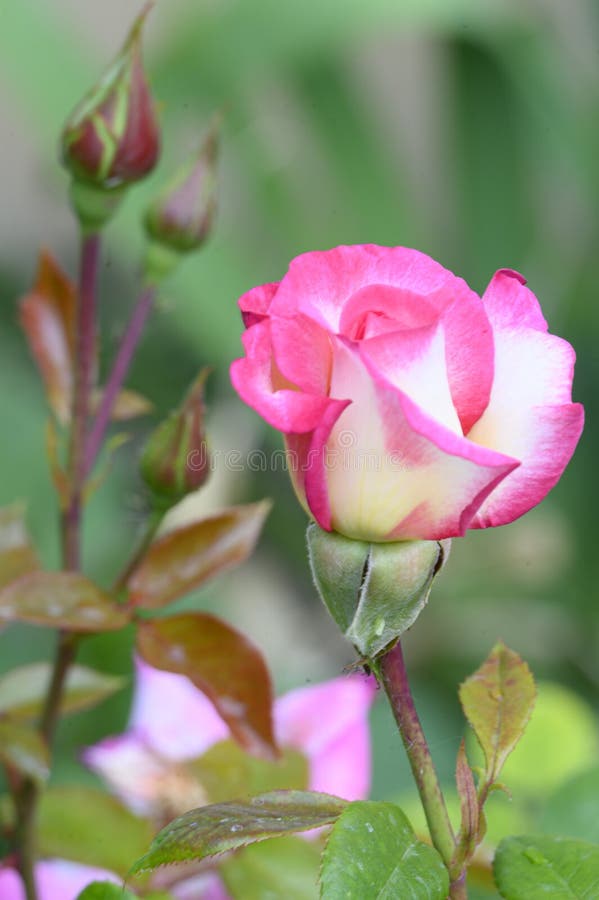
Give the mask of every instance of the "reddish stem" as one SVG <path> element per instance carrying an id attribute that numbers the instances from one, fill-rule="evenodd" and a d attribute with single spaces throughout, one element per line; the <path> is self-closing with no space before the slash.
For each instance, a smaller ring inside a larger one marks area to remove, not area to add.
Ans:
<path id="1" fill-rule="evenodd" d="M 85 447 L 83 470 L 85 475 L 89 474 L 100 450 L 110 419 L 113 408 L 125 378 L 145 325 L 152 309 L 156 291 L 154 287 L 147 287 L 139 297 L 120 343 L 115 360 L 103 393 L 99 409 L 86 442 Z"/>

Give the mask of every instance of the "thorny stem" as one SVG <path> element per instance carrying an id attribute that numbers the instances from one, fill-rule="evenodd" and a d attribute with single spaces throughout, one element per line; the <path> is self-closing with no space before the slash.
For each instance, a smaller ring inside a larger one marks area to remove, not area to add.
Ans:
<path id="1" fill-rule="evenodd" d="M 455 849 L 455 837 L 432 758 L 414 702 L 409 683 L 401 644 L 399 642 L 382 656 L 377 667 L 399 729 L 425 813 L 432 841 L 442 858 L 451 877 L 450 900 L 466 900 L 465 871 L 454 872 L 452 865 Z"/>
<path id="2" fill-rule="evenodd" d="M 102 444 L 114 405 L 125 378 L 145 325 L 153 306 L 156 291 L 154 287 L 148 286 L 138 298 L 120 343 L 114 363 L 104 390 L 98 411 L 85 445 L 83 468 L 86 475 L 91 471 Z"/>
<path id="3" fill-rule="evenodd" d="M 81 515 L 86 472 L 84 456 L 85 440 L 96 361 L 96 286 L 101 238 L 97 233 L 84 235 L 82 240 L 79 284 L 74 393 L 68 460 L 69 490 L 68 502 L 61 519 L 62 557 L 63 568 L 72 571 L 79 571 L 81 563 Z M 39 790 L 37 783 L 31 779 L 25 779 L 16 797 L 17 827 L 17 845 L 19 849 L 19 869 L 25 890 L 26 900 L 39 900 L 34 877 L 36 856 L 35 829 Z M 77 635 L 60 631 L 50 683 L 38 726 L 40 734 L 50 749 L 58 720 L 65 681 L 76 651 Z"/>

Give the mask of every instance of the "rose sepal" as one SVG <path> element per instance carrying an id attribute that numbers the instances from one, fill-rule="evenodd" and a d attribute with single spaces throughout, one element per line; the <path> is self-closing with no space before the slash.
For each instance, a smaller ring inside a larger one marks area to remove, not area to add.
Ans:
<path id="1" fill-rule="evenodd" d="M 353 540 L 334 532 L 328 532 L 313 523 L 308 526 L 307 541 L 312 574 L 318 592 L 334 621 L 363 658 L 373 660 L 400 638 L 403 633 L 413 625 L 427 602 L 434 578 L 443 565 L 449 553 L 451 541 L 410 541 L 383 543 L 371 543 Z"/>

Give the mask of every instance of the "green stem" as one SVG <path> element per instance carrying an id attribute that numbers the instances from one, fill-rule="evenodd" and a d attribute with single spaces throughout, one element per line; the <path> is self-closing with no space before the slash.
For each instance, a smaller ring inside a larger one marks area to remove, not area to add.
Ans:
<path id="1" fill-rule="evenodd" d="M 61 516 L 62 561 L 64 570 L 79 571 L 81 564 L 81 524 L 85 475 L 85 441 L 96 360 L 96 286 L 100 245 L 100 235 L 95 233 L 82 236 L 76 344 L 75 379 L 68 463 L 69 484 L 70 488 L 67 506 Z M 19 868 L 27 900 L 39 900 L 35 882 L 36 844 L 36 821 L 40 792 L 38 784 L 31 779 L 24 779 L 16 798 L 17 825 L 16 825 Z M 38 725 L 39 732 L 51 749 L 60 711 L 66 678 L 76 652 L 77 636 L 60 631 L 50 683 Z"/>
<path id="2" fill-rule="evenodd" d="M 432 758 L 414 702 L 409 683 L 401 643 L 397 643 L 381 657 L 376 666 L 396 720 L 425 813 L 429 830 L 433 844 L 441 856 L 449 872 L 452 883 L 449 896 L 454 900 L 462 900 L 467 897 L 464 872 L 454 873 L 452 865 L 455 849 L 455 837 Z"/>

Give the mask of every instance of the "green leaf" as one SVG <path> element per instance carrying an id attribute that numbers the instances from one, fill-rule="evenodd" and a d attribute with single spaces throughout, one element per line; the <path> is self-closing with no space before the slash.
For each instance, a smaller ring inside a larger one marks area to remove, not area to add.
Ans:
<path id="1" fill-rule="evenodd" d="M 437 851 L 417 839 L 407 818 L 399 807 L 389 802 L 358 801 L 348 805 L 335 824 L 327 842 L 322 861 L 320 897 L 324 900 L 334 900 L 342 897 L 346 900 L 363 900 L 368 897 L 382 900 L 445 900 L 449 887 L 448 873 Z"/>
<path id="2" fill-rule="evenodd" d="M 563 784 L 549 799 L 540 819 L 539 826 L 543 832 L 587 840 L 599 844 L 599 766 L 580 774 Z"/>
<path id="3" fill-rule="evenodd" d="M 203 584 L 223 571 L 244 561 L 253 550 L 270 507 L 268 500 L 253 504 L 231 508 L 198 522 L 177 528 L 154 541 L 128 581 L 131 604 L 145 608 L 160 608 Z"/>
<path id="4" fill-rule="evenodd" d="M 434 576 L 441 566 L 445 551 L 437 541 L 416 541 L 375 544 L 352 540 L 334 532 L 326 532 L 312 523 L 306 530 L 311 569 L 319 595 L 334 620 L 343 633 L 364 657 L 373 658 L 411 627 L 427 602 Z"/>
<path id="5" fill-rule="evenodd" d="M 228 892 L 236 900 L 272 900 L 276 897 L 283 897 L 287 900 L 314 900 L 317 893 L 318 874 L 320 863 L 320 851 L 319 846 L 296 837 L 281 837 L 266 842 L 253 845 L 240 851 L 223 862 L 219 867 L 219 873 L 225 884 Z"/>
<path id="6" fill-rule="evenodd" d="M 217 803 L 233 798 L 246 797 L 281 789 L 303 790 L 308 788 L 308 762 L 303 754 L 293 749 L 284 749 L 279 759 L 272 761 L 257 758 L 246 753 L 233 741 L 223 741 L 216 744 L 199 758 L 186 765 L 201 784 L 210 803 Z"/>
<path id="7" fill-rule="evenodd" d="M 6 720 L 0 720 L 0 760 L 11 767 L 41 783 L 48 779 L 50 768 L 50 761 L 47 746 L 38 733 L 18 723 Z"/>
<path id="8" fill-rule="evenodd" d="M 486 779 L 491 783 L 497 778 L 505 761 L 520 739 L 532 714 L 535 698 L 535 687 L 533 678 L 527 665 L 518 655 L 499 641 L 481 667 L 461 685 L 459 694 L 464 713 L 474 731 L 486 759 Z"/>
<path id="9" fill-rule="evenodd" d="M 52 667 L 47 663 L 35 663 L 13 669 L 0 677 L 0 713 L 7 713 L 12 720 L 31 720 L 38 716 L 45 698 L 50 680 Z M 69 670 L 66 680 L 61 705 L 61 715 L 80 711 L 94 706 L 123 687 L 126 679 L 74 664 Z"/>
<path id="10" fill-rule="evenodd" d="M 23 575 L 40 568 L 40 561 L 27 533 L 24 516 L 24 507 L 17 503 L 0 509 L 0 588 L 9 584 Z"/>
<path id="11" fill-rule="evenodd" d="M 502 897 L 508 900 L 534 900 L 542 898 L 549 900 L 595 900 L 599 895 L 599 846 L 584 841 L 542 835 L 509 837 L 502 841 L 497 851 L 493 865 L 496 882 Z"/>
<path id="12" fill-rule="evenodd" d="M 137 900 L 137 896 L 126 890 L 120 885 L 116 885 L 113 883 L 96 881 L 87 886 L 78 896 L 75 900 Z"/>
<path id="13" fill-rule="evenodd" d="M 140 654 L 149 664 L 159 669 L 185 675 L 208 697 L 229 727 L 234 738 L 248 751 L 269 758 L 277 755 L 272 723 L 272 688 L 268 671 L 261 653 L 245 636 L 214 616 L 203 613 L 189 613 L 139 623 L 137 647 Z"/>
<path id="14" fill-rule="evenodd" d="M 99 632 L 119 629 L 128 623 L 130 616 L 125 610 L 117 607 L 111 597 L 82 575 L 72 572 L 33 572 L 22 577 L 0 591 L 0 621 L 17 621 L 80 632 Z"/>
<path id="15" fill-rule="evenodd" d="M 561 685 L 549 682 L 541 682 L 538 686 L 538 694 L 533 715 L 523 738 L 505 766 L 501 777 L 515 793 L 539 796 L 544 800 L 548 794 L 569 778 L 595 765 L 599 756 L 599 726 L 596 714 L 591 705 L 571 690 Z"/>
<path id="16" fill-rule="evenodd" d="M 40 803 L 39 826 L 39 843 L 41 856 L 65 858 L 84 864 L 101 867 L 125 877 L 132 860 L 142 854 L 150 841 L 152 832 L 150 823 L 135 816 L 114 798 L 97 789 L 79 786 L 49 788 L 43 795 Z"/>
<path id="17" fill-rule="evenodd" d="M 233 802 L 210 805 L 193 810 L 174 820 L 156 836 L 148 852 L 133 865 L 132 874 L 153 869 L 165 864 L 190 860 L 201 860 L 268 838 L 316 828 L 334 822 L 346 805 L 345 801 L 329 795 L 313 792 L 291 791 L 274 791 L 255 797 L 245 802 Z"/>

